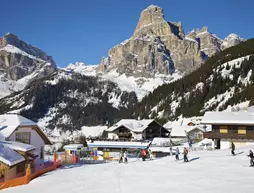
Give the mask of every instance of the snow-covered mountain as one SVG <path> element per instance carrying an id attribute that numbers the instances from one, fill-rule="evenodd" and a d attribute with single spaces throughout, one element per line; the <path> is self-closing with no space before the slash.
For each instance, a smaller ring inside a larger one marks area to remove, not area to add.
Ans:
<path id="1" fill-rule="evenodd" d="M 236 58 L 236 51 L 230 47 L 240 43 L 245 40 L 232 33 L 224 40 L 209 32 L 207 27 L 185 34 L 183 27 L 181 22 L 169 22 L 164 19 L 162 8 L 152 5 L 142 11 L 138 23 L 132 36 L 127 40 L 110 49 L 107 57 L 102 59 L 100 65 L 87 65 L 81 62 L 70 64 L 64 68 L 57 68 L 52 58 L 43 51 L 26 43 L 13 34 L 8 33 L 0 39 L 0 113 L 13 112 L 19 113 L 39 123 L 50 136 L 60 135 L 79 130 L 84 126 L 90 126 L 112 124 L 122 118 L 139 117 L 148 117 L 164 119 L 167 121 L 179 117 L 181 113 L 185 116 L 198 115 L 208 109 L 223 109 L 226 104 L 234 104 L 225 99 L 237 92 L 235 85 L 240 85 L 241 81 L 245 81 L 243 89 L 252 83 L 250 74 L 241 71 L 237 64 L 252 59 L 252 52 L 239 53 Z M 213 82 L 222 82 L 231 77 L 226 75 L 231 67 L 231 63 L 234 63 L 232 73 L 241 72 L 240 76 L 232 80 L 231 90 L 227 90 L 222 86 Z M 222 91 L 212 92 L 202 100 L 203 94 L 207 94 L 204 88 L 213 90 L 214 86 Z M 213 66 L 224 60 L 224 62 L 218 70 Z M 203 78 L 207 73 L 204 68 L 209 69 L 209 77 Z M 185 109 L 185 107 L 194 105 L 193 109 Z M 241 47 L 247 46 L 241 44 Z M 213 67 L 213 71 L 209 68 Z"/>
<path id="2" fill-rule="evenodd" d="M 145 97 L 141 102 L 134 113 L 136 117 L 147 118 L 157 118 L 163 121 L 175 120 L 180 116 L 186 117 L 201 116 L 207 111 L 214 110 L 218 111 L 227 110 L 235 110 L 240 108 L 237 105 L 246 107 L 254 104 L 254 95 L 253 91 L 254 87 L 254 39 L 251 39 L 243 43 L 220 52 L 210 58 L 198 69 L 192 73 L 170 84 L 161 86 L 154 90 L 154 92 Z"/>
<path id="3" fill-rule="evenodd" d="M 74 72 L 68 72 L 64 70 L 59 70 L 52 75 L 52 76 L 34 81 L 26 88 L 20 92 L 12 94 L 0 100 L 0 113 L 10 112 L 19 113 L 31 119 L 36 121 L 45 128 L 47 133 L 51 134 L 56 129 L 62 132 L 67 130 L 71 131 L 80 130 L 82 126 L 110 124 L 118 120 L 123 117 L 131 117 L 133 106 L 137 104 L 137 99 L 135 93 L 123 91 L 114 83 L 110 81 L 106 81 L 100 78 L 84 76 Z"/>
<path id="4" fill-rule="evenodd" d="M 69 64 L 66 68 L 62 69 L 69 72 L 73 72 L 81 74 L 87 76 L 98 77 L 106 81 L 111 81 L 117 84 L 121 91 L 132 92 L 136 93 L 137 97 L 139 101 L 150 92 L 151 92 L 157 87 L 166 83 L 169 83 L 178 79 L 182 77 L 182 75 L 178 73 L 174 73 L 171 75 L 157 73 L 152 76 L 143 77 L 143 76 L 126 75 L 125 73 L 121 74 L 115 69 L 109 71 L 101 72 L 100 67 L 99 65 L 87 65 L 83 63 L 79 62 L 78 62 L 74 64 Z"/>
<path id="5" fill-rule="evenodd" d="M 14 92 L 22 90 L 32 81 L 36 79 L 44 77 L 49 75 L 56 71 L 56 66 L 51 56 L 47 56 L 46 53 L 39 49 L 26 43 L 13 34 L 7 33 L 6 35 L 0 38 L 0 98 L 4 97 Z"/>
<path id="6" fill-rule="evenodd" d="M 224 40 L 222 40 L 215 35 L 209 32 L 207 27 L 204 27 L 200 30 L 193 30 L 189 33 L 185 34 L 183 26 L 181 22 L 168 22 L 164 17 L 163 9 L 160 7 L 152 4 L 141 12 L 139 20 L 132 36 L 128 39 L 110 49 L 107 58 L 103 59 L 100 65 L 100 69 L 105 72 L 115 70 L 119 73 L 122 74 L 138 76 L 152 76 L 157 73 L 162 74 L 171 74 L 177 72 L 187 74 L 200 67 L 200 66 L 207 58 L 224 49 L 244 41 L 245 40 L 235 35 L 231 35 Z"/>
<path id="7" fill-rule="evenodd" d="M 234 46 L 242 42 L 246 41 L 245 39 L 240 37 L 239 35 L 231 33 L 231 34 L 226 37 L 223 41 L 221 45 L 221 49 L 223 50 L 230 47 Z"/>
<path id="8" fill-rule="evenodd" d="M 194 41 L 200 42 L 199 43 L 200 49 L 200 51 L 204 53 L 206 57 L 210 57 L 216 53 L 227 48 L 234 46 L 242 42 L 247 41 L 238 35 L 232 33 L 225 38 L 224 40 L 220 38 L 215 34 L 213 34 L 208 31 L 208 27 L 204 26 L 201 30 L 197 29 L 193 29 L 192 31 L 187 34 L 185 38 L 191 39 Z"/>

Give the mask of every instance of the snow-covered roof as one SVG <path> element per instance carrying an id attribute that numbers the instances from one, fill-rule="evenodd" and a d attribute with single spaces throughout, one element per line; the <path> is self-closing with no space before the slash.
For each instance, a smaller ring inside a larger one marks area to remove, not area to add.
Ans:
<path id="1" fill-rule="evenodd" d="M 7 165 L 12 166 L 25 160 L 25 158 L 7 146 L 3 144 L 0 144 L 0 161 Z"/>
<path id="2" fill-rule="evenodd" d="M 83 148 L 84 147 L 83 144 L 68 144 L 70 145 L 65 145 L 63 148 L 63 149 L 68 150 L 75 150 L 79 148 Z"/>
<path id="3" fill-rule="evenodd" d="M 37 149 L 36 148 L 35 146 L 28 144 L 26 144 L 14 141 L 7 141 L 3 140 L 3 142 L 1 139 L 0 144 L 2 144 L 14 150 L 18 151 L 27 152 L 33 150 Z"/>
<path id="4" fill-rule="evenodd" d="M 186 125 L 185 127 L 183 126 L 178 125 L 178 126 L 176 125 L 172 127 L 170 135 L 172 136 L 170 137 L 176 137 L 174 136 L 181 137 L 186 137 L 186 133 L 188 129 Z"/>
<path id="5" fill-rule="evenodd" d="M 122 141 L 96 141 L 92 142 L 89 142 L 87 143 L 88 147 L 92 147 L 90 148 L 97 147 L 114 148 L 136 148 L 138 149 L 147 148 L 151 142 L 150 141 L 144 142 L 134 142 L 130 141 L 126 142 Z"/>
<path id="6" fill-rule="evenodd" d="M 247 112 L 254 112 L 254 106 L 251 106 L 247 108 Z"/>
<path id="7" fill-rule="evenodd" d="M 80 129 L 82 129 L 82 134 L 83 134 L 87 137 L 98 137 L 102 136 L 103 132 L 107 129 L 107 126 L 98 126 L 90 127 L 84 126 Z"/>
<path id="8" fill-rule="evenodd" d="M 152 146 L 154 147 L 149 147 L 149 149 L 153 152 L 157 152 L 170 153 L 170 147 L 160 147 Z M 173 148 L 172 150 L 173 154 L 175 151 Z"/>
<path id="9" fill-rule="evenodd" d="M 2 114 L 4 115 L 0 115 L 0 136 L 1 134 L 4 138 L 8 138 L 18 127 L 23 126 L 36 126 L 38 127 L 35 127 L 36 130 L 43 140 L 44 140 L 45 144 L 47 144 L 51 145 L 51 143 L 49 139 L 48 138 L 38 126 L 36 123 L 20 115 L 16 114 Z M 1 140 L 1 136 L 0 138 Z"/>
<path id="10" fill-rule="evenodd" d="M 12 114 L 2 114 L 4 115 L 0 115 L 0 133 L 6 138 L 10 136 L 15 130 L 18 126 L 26 126 L 37 125 L 36 123 L 26 118 L 21 116 L 22 115 Z"/>
<path id="11" fill-rule="evenodd" d="M 169 143 L 169 138 L 167 138 L 155 137 L 152 141 L 151 145 L 156 146 L 162 146 L 168 143 Z"/>
<path id="12" fill-rule="evenodd" d="M 110 132 L 115 130 L 117 129 L 121 126 L 123 126 L 129 129 L 134 132 L 141 132 L 145 130 L 149 125 L 150 124 L 155 120 L 153 119 L 145 119 L 141 120 L 131 119 L 123 119 L 121 120 L 111 127 L 106 130 Z"/>
<path id="13" fill-rule="evenodd" d="M 186 137 L 186 131 L 187 133 L 190 132 L 195 129 L 198 129 L 202 131 L 205 131 L 205 129 L 201 126 L 200 125 L 188 126 L 174 125 L 171 130 L 171 134 L 170 132 L 171 137 L 177 136 L 180 137 Z"/>
<path id="14" fill-rule="evenodd" d="M 201 122 L 203 124 L 226 124 L 243 125 L 254 125 L 254 112 L 246 112 L 240 111 L 238 112 L 206 112 Z"/>

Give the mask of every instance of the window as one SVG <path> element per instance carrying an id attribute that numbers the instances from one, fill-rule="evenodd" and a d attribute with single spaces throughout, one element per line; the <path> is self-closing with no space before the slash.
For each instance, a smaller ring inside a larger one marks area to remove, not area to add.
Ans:
<path id="1" fill-rule="evenodd" d="M 226 126 L 220 126 L 220 133 L 224 133 L 224 134 L 228 133 L 228 127 Z"/>
<path id="2" fill-rule="evenodd" d="M 43 145 L 40 150 L 40 159 L 44 159 L 44 150 Z"/>
<path id="3" fill-rule="evenodd" d="M 246 127 L 239 127 L 238 130 L 238 134 L 245 135 L 246 135 Z"/>
<path id="4" fill-rule="evenodd" d="M 30 132 L 19 132 L 17 133 L 16 134 L 16 141 L 28 144 L 30 144 L 31 134 Z"/>

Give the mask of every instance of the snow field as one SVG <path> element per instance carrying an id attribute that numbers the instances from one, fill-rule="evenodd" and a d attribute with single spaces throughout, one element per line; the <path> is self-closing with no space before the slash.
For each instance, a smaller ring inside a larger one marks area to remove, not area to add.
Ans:
<path id="1" fill-rule="evenodd" d="M 49 173 L 32 181 L 28 185 L 2 190 L 2 192 L 6 192 L 13 193 L 17 192 L 22 193 L 33 192 L 36 190 L 37 193 L 48 192 L 59 192 L 66 193 L 87 192 L 92 193 L 96 192 L 101 193 L 135 193 L 141 192 L 152 193 L 156 192 L 160 193 L 169 192 L 207 193 L 211 192 L 236 193 L 242 192 L 247 193 L 253 192 L 254 185 L 253 182 L 253 168 L 247 167 L 249 164 L 249 158 L 246 156 L 249 150 L 254 148 L 254 146 L 241 149 L 236 149 L 236 153 L 244 151 L 243 153 L 236 156 L 230 156 L 230 150 L 202 151 L 189 152 L 189 160 L 195 159 L 188 163 L 184 163 L 183 160 L 175 161 L 174 157 L 167 157 L 151 161 L 147 161 L 143 162 L 132 159 L 130 163 L 126 164 L 118 164 L 117 162 L 95 165 L 84 165 L 79 167 L 62 169 Z"/>

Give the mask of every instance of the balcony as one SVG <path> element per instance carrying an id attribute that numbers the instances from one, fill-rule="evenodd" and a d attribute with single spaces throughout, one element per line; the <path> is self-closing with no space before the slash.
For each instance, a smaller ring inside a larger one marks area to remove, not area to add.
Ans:
<path id="1" fill-rule="evenodd" d="M 230 139 L 247 139 L 251 140 L 250 139 L 254 140 L 254 132 L 248 132 L 245 134 L 231 133 L 227 133 L 211 132 L 205 132 L 204 134 L 204 138 L 215 139 L 223 139 L 221 138 Z"/>
<path id="2" fill-rule="evenodd" d="M 132 134 L 130 133 L 119 133 L 117 134 L 119 138 L 131 138 L 132 136 Z"/>

